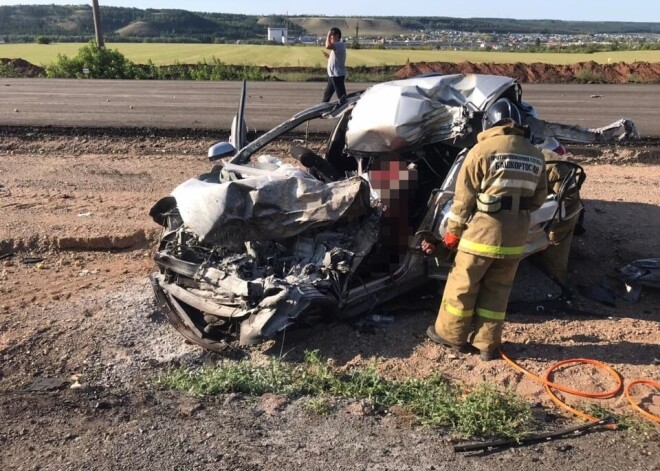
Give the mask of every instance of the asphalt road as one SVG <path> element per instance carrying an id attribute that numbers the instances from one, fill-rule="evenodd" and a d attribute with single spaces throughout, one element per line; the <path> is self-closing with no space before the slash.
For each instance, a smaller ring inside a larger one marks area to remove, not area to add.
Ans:
<path id="1" fill-rule="evenodd" d="M 237 82 L 70 80 L 60 79 L 0 79 L 0 125 L 41 126 L 127 127 L 228 129 L 238 104 L 241 84 Z M 660 85 L 557 85 L 523 84 L 523 99 L 533 104 L 542 119 L 588 127 L 600 127 L 623 117 L 633 119 L 643 137 L 660 137 Z M 246 112 L 248 126 L 252 130 L 262 131 L 270 128 L 301 110 L 319 102 L 325 83 L 292 83 L 252 82 L 248 84 Z M 350 83 L 346 86 L 349 92 L 367 88 L 370 84 Z"/>

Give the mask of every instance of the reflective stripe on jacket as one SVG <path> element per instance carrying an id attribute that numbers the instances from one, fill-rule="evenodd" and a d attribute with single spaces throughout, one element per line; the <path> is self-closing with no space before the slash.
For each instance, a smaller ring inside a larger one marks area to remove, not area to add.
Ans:
<path id="1" fill-rule="evenodd" d="M 448 220 L 448 231 L 461 237 L 458 249 L 465 252 L 491 258 L 522 257 L 529 226 L 530 212 L 539 208 L 543 203 L 547 195 L 547 182 L 544 158 L 542 152 L 530 143 L 524 134 L 524 130 L 512 122 L 491 128 L 478 135 L 478 142 L 469 152 L 458 174 L 454 199 L 451 209 L 452 218 Z M 511 198 L 516 202 L 512 209 L 489 213 L 476 210 L 477 195 L 480 193 L 501 198 Z M 529 210 L 517 210 L 520 198 L 529 198 Z"/>

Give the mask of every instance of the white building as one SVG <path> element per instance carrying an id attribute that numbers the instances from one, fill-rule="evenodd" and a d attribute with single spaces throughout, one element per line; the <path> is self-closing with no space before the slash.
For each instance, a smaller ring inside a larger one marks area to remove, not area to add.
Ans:
<path id="1" fill-rule="evenodd" d="M 268 27 L 268 41 L 271 41 L 283 44 L 287 44 L 288 40 L 288 28 L 274 28 Z"/>

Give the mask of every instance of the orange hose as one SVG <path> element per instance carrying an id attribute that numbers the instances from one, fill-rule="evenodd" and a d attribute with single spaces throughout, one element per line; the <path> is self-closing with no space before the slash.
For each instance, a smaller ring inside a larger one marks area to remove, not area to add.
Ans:
<path id="1" fill-rule="evenodd" d="M 523 373 L 532 379 L 544 385 L 545 391 L 558 406 L 590 421 L 598 421 L 599 419 L 576 409 L 570 406 L 557 397 L 551 389 L 556 389 L 565 393 L 581 397 L 596 398 L 610 398 L 619 394 L 622 388 L 623 382 L 621 376 L 617 371 L 601 362 L 591 359 L 586 359 L 582 358 L 565 360 L 555 363 L 545 372 L 545 379 L 532 373 L 516 363 L 510 358 L 500 348 L 499 352 L 504 360 L 515 369 Z M 557 383 L 552 382 L 550 378 L 556 369 L 567 364 L 573 363 L 584 364 L 589 364 L 606 371 L 609 375 L 613 377 L 616 383 L 615 387 L 608 391 L 600 393 L 579 391 Z M 617 428 L 616 424 L 606 426 L 609 428 Z"/>
<path id="2" fill-rule="evenodd" d="M 633 401 L 631 396 L 630 391 L 633 386 L 637 384 L 644 384 L 660 389 L 660 382 L 655 381 L 648 379 L 638 379 L 631 382 L 626 386 L 625 390 L 625 394 L 628 401 L 633 408 L 639 412 L 648 419 L 657 423 L 660 423 L 660 417 L 642 409 L 640 406 Z"/>

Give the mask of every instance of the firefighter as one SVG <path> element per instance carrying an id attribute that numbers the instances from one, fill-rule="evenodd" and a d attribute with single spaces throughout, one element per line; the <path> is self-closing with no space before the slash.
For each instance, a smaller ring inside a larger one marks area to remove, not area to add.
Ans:
<path id="1" fill-rule="evenodd" d="M 454 197 L 443 242 L 449 249 L 458 251 L 447 280 L 435 325 L 427 328 L 427 335 L 435 342 L 462 352 L 468 352 L 471 346 L 479 350 L 482 360 L 487 361 L 498 357 L 506 308 L 516 271 L 523 254 L 530 221 L 530 213 L 541 206 L 547 195 L 546 171 L 542 152 L 528 141 L 528 132 L 522 126 L 520 112 L 509 99 L 498 99 L 483 116 L 483 130 L 477 137 L 478 142 L 468 153 L 458 175 Z M 435 253 L 435 246 L 430 241 L 422 241 L 421 248 L 427 254 Z"/>
<path id="2" fill-rule="evenodd" d="M 544 148 L 542 151 L 546 161 L 546 168 L 548 184 L 548 192 L 556 196 L 560 205 L 560 219 L 550 227 L 548 233 L 549 245 L 546 250 L 534 255 L 532 261 L 540 263 L 545 271 L 561 286 L 563 297 L 571 297 L 567 283 L 568 279 L 568 262 L 570 250 L 575 228 L 578 222 L 583 206 L 579 193 L 580 187 L 584 178 L 584 174 L 579 166 L 570 163 L 558 153 Z"/>

